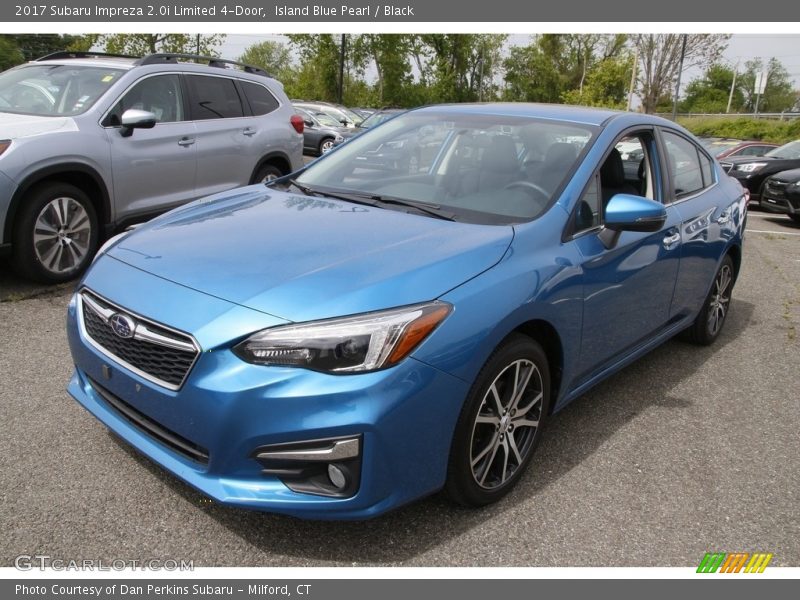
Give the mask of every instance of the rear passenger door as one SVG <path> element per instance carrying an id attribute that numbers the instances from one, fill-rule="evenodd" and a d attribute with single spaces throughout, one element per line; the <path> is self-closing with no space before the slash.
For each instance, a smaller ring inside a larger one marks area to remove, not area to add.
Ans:
<path id="1" fill-rule="evenodd" d="M 257 133 L 249 116 L 249 109 L 241 96 L 239 87 L 234 78 L 199 74 L 186 74 L 185 79 L 188 91 L 190 111 L 196 127 L 197 149 L 197 167 L 196 190 L 198 196 L 210 195 L 249 183 L 260 155 L 254 149 L 254 139 Z"/>
<path id="2" fill-rule="evenodd" d="M 678 131 L 662 128 L 660 132 L 670 185 L 667 194 L 666 204 L 680 214 L 681 259 L 671 312 L 673 318 L 691 315 L 698 311 L 704 300 L 727 242 L 723 234 L 738 205 L 738 199 L 732 200 L 720 189 L 713 161 L 699 145 Z"/>

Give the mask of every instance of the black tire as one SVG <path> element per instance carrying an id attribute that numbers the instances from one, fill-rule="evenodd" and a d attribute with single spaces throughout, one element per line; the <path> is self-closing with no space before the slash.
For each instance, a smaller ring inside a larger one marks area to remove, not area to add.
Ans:
<path id="1" fill-rule="evenodd" d="M 481 370 L 469 393 L 459 418 L 451 447 L 445 491 L 453 501 L 466 506 L 477 507 L 496 502 L 508 493 L 520 479 L 538 444 L 550 406 L 550 382 L 548 362 L 545 353 L 537 342 L 524 335 L 512 334 L 495 351 Z M 514 399 L 512 384 L 526 381 Z"/>
<path id="2" fill-rule="evenodd" d="M 800 214 L 791 214 L 793 215 L 789 215 L 792 221 L 797 224 L 800 225 Z"/>
<path id="3" fill-rule="evenodd" d="M 268 183 L 268 182 L 281 177 L 285 175 L 280 168 L 272 164 L 263 164 L 256 172 L 253 178 L 253 183 Z"/>
<path id="4" fill-rule="evenodd" d="M 58 283 L 70 280 L 78 276 L 88 267 L 98 247 L 99 235 L 99 226 L 95 208 L 86 193 L 71 184 L 53 182 L 35 186 L 24 197 L 14 226 L 12 260 L 13 268 L 24 277 L 45 283 Z"/>
<path id="5" fill-rule="evenodd" d="M 317 150 L 319 156 L 321 156 L 329 151 L 333 148 L 334 142 L 334 138 L 330 137 L 326 137 L 321 140 L 318 146 Z"/>
<path id="6" fill-rule="evenodd" d="M 730 256 L 726 255 L 723 259 L 715 277 L 710 291 L 704 302 L 703 306 L 692 325 L 683 332 L 682 339 L 698 345 L 710 345 L 717 339 L 725 323 L 730 307 L 732 289 L 734 285 L 734 265 Z"/>

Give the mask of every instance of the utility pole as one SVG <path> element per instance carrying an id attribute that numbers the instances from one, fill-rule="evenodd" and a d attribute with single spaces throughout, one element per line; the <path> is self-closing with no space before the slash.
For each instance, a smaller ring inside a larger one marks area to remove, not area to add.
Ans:
<path id="1" fill-rule="evenodd" d="M 682 39 L 682 45 L 679 69 L 677 79 L 673 103 L 672 120 L 676 122 L 677 116 L 677 107 L 683 67 L 685 56 L 687 38 L 687 34 L 683 34 Z"/>
<path id="2" fill-rule="evenodd" d="M 632 68 L 632 72 L 629 89 L 626 111 L 630 111 L 632 106 L 632 100 L 633 94 L 636 78 L 638 66 L 638 54 L 639 50 L 637 45 L 635 52 Z"/>
<path id="3" fill-rule="evenodd" d="M 731 105 L 734 92 L 738 72 L 739 60 L 737 59 L 736 65 L 734 69 L 733 78 L 731 86 L 728 100 L 726 110 L 726 114 L 730 112 Z"/>
<path id="4" fill-rule="evenodd" d="M 199 32 L 196 36 L 196 54 L 199 55 L 200 55 L 200 36 Z"/>
<path id="5" fill-rule="evenodd" d="M 341 34 L 341 48 L 340 53 L 339 74 L 338 99 L 338 103 L 343 104 L 344 71 L 346 48 L 346 34 Z"/>

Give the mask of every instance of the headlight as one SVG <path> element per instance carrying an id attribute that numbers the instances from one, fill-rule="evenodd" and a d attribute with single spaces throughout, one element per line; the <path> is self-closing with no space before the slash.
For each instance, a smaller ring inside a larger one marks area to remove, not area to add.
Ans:
<path id="1" fill-rule="evenodd" d="M 444 302 L 436 301 L 428 303 L 349 317 L 281 326 L 264 330 L 255 334 L 234 348 L 234 353 L 247 362 L 261 365 L 294 366 L 334 373 L 347 373 L 372 371 L 391 366 L 403 359 L 415 348 L 445 319 L 452 309 L 452 305 Z"/>
<path id="2" fill-rule="evenodd" d="M 334 139 L 335 142 L 340 143 L 344 141 L 344 137 L 340 134 L 337 134 Z"/>
<path id="3" fill-rule="evenodd" d="M 765 162 L 756 162 L 752 163 L 748 163 L 740 165 L 735 166 L 736 170 L 743 172 L 753 172 L 759 170 L 768 164 Z"/>
<path id="4" fill-rule="evenodd" d="M 1 155 L 9 148 L 11 144 L 11 140 L 0 140 L 0 155 Z"/>

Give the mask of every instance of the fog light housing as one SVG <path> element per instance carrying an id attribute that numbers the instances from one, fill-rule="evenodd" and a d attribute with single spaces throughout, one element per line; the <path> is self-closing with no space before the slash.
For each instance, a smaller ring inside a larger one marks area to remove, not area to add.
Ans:
<path id="1" fill-rule="evenodd" d="M 311 440 L 257 447 L 250 455 L 262 465 L 262 474 L 276 477 L 291 490 L 300 493 L 344 498 L 356 495 L 360 482 L 362 443 L 361 436 Z"/>

